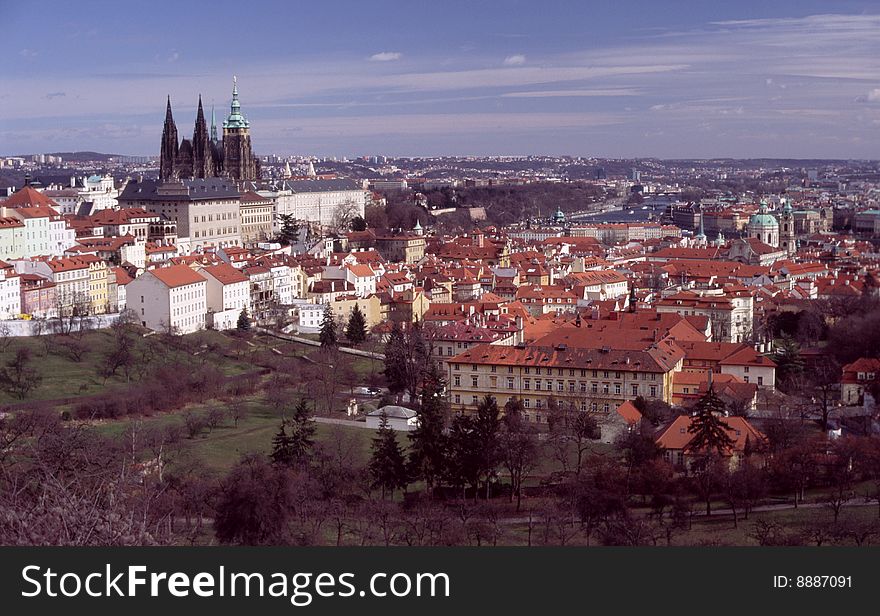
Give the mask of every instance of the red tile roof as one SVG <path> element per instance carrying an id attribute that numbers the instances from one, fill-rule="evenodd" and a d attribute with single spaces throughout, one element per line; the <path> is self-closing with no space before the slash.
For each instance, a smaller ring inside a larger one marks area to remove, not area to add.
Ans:
<path id="1" fill-rule="evenodd" d="M 225 263 L 203 268 L 199 271 L 209 274 L 223 285 L 245 282 L 248 282 L 249 278 L 239 270 L 228 264 Z"/>
<path id="2" fill-rule="evenodd" d="M 150 273 L 169 288 L 174 288 L 199 283 L 204 283 L 205 279 L 200 274 L 190 267 L 186 265 L 174 265 L 167 267 L 149 270 Z"/>
<path id="3" fill-rule="evenodd" d="M 48 207 L 52 208 L 59 207 L 55 201 L 30 186 L 24 186 L 4 201 L 0 202 L 0 204 L 9 207 Z"/>

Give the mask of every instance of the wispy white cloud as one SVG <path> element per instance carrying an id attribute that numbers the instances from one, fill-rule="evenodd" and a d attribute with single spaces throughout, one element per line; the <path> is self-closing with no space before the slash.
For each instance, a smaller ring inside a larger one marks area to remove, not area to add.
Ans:
<path id="1" fill-rule="evenodd" d="M 519 54 L 514 54 L 506 57 L 502 63 L 506 66 L 520 66 L 526 64 L 526 59 L 525 55 Z"/>
<path id="2" fill-rule="evenodd" d="M 501 95 L 502 98 L 539 98 L 592 97 L 633 96 L 639 95 L 641 91 L 634 88 L 618 88 L 614 89 L 586 89 L 564 90 L 544 90 L 528 91 L 508 92 Z"/>
<path id="3" fill-rule="evenodd" d="M 868 92 L 867 96 L 867 100 L 871 102 L 880 102 L 880 88 L 875 88 Z"/>
<path id="4" fill-rule="evenodd" d="M 386 62 L 395 61 L 401 59 L 403 53 L 397 52 L 391 52 L 387 51 L 373 54 L 369 58 L 370 61 L 379 62 Z"/>

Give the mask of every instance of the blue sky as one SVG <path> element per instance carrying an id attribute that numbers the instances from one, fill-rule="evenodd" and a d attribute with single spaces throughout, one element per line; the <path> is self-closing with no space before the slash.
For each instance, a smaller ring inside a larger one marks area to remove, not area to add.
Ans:
<path id="1" fill-rule="evenodd" d="M 316 2 L 245 0 L 234 2 L 26 2 L 0 0 L 0 154 L 90 149 L 131 154 L 157 153 L 166 94 L 171 94 L 180 133 L 191 134 L 198 94 L 222 118 L 228 110 L 232 74 L 238 75 L 243 110 L 250 120 L 257 153 L 332 155 L 561 154 L 614 157 L 799 157 L 880 158 L 880 2 L 792 0 L 719 2 L 635 0 L 565 2 L 551 1 Z"/>

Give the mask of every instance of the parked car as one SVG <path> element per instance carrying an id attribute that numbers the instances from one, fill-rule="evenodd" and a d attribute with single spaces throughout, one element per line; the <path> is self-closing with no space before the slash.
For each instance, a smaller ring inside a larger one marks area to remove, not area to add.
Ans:
<path id="1" fill-rule="evenodd" d="M 355 387 L 353 391 L 355 395 L 369 396 L 374 397 L 381 395 L 381 391 L 379 388 L 366 386 L 362 386 L 360 387 Z"/>

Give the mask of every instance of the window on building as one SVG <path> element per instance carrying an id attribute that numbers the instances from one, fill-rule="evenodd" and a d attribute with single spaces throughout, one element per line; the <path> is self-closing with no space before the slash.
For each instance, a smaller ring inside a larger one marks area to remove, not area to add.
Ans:
<path id="1" fill-rule="evenodd" d="M 657 395 L 657 387 L 653 385 L 651 386 L 650 387 L 650 397 L 655 398 Z"/>
<path id="2" fill-rule="evenodd" d="M 514 378 L 512 377 L 507 377 L 507 388 L 510 389 L 514 389 Z"/>

